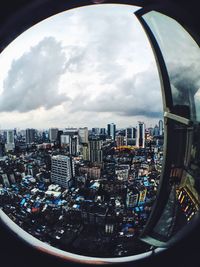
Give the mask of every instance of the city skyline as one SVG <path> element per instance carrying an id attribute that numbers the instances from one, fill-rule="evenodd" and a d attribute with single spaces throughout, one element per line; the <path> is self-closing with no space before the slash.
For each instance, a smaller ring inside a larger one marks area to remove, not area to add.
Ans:
<path id="1" fill-rule="evenodd" d="M 98 125 L 91 125 L 91 127 L 89 127 L 86 125 L 82 126 L 78 125 L 76 127 L 72 125 L 65 126 L 63 127 L 55 126 L 44 128 L 25 127 L 24 128 L 14 127 L 15 126 L 8 128 L 2 127 L 2 125 L 0 125 L 0 131 L 7 131 L 12 130 L 23 131 L 27 129 L 34 129 L 40 131 L 47 131 L 51 129 L 58 129 L 62 130 L 69 129 L 75 129 L 88 128 L 88 130 L 92 130 L 93 128 L 98 129 L 107 129 L 108 124 L 114 124 L 116 127 L 116 131 L 123 130 L 130 128 L 136 128 L 138 123 L 141 121 L 138 121 L 137 123 L 130 125 L 130 124 L 123 127 L 118 127 L 117 123 L 113 122 L 108 122 L 102 127 L 101 127 Z M 163 123 L 163 118 L 159 118 L 161 119 L 156 120 L 154 124 L 152 123 L 149 124 L 144 121 L 141 123 L 144 123 L 146 129 L 151 128 L 155 128 L 153 127 L 159 126 L 159 121 L 162 121 Z"/>
<path id="2" fill-rule="evenodd" d="M 21 35 L 2 52 L 0 60 L 1 64 L 0 85 L 0 98 L 1 128 L 12 128 L 13 122 L 17 128 L 43 128 L 74 126 L 72 127 L 97 125 L 101 127 L 110 122 L 114 122 L 121 128 L 135 124 L 139 121 L 147 121 L 151 124 L 155 124 L 162 116 L 162 103 L 160 85 L 155 60 L 149 43 L 140 23 L 133 14 L 138 8 L 124 5 L 103 5 L 92 7 L 86 7 L 64 12 L 39 23 Z M 143 98 L 151 90 L 151 97 Z M 67 28 L 62 26 L 67 24 Z"/>

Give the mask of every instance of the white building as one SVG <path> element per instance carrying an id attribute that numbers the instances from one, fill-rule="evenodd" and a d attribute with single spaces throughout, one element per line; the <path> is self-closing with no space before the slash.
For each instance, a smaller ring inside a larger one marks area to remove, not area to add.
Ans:
<path id="1" fill-rule="evenodd" d="M 68 188 L 72 185 L 72 180 L 75 175 L 74 161 L 70 157 L 62 155 L 55 155 L 57 156 L 52 156 L 51 178 L 51 181 L 63 187 Z"/>
<path id="2" fill-rule="evenodd" d="M 84 143 L 88 143 L 88 128 L 86 127 L 82 128 L 79 128 L 78 133 L 79 139 L 79 143 L 83 144 Z"/>

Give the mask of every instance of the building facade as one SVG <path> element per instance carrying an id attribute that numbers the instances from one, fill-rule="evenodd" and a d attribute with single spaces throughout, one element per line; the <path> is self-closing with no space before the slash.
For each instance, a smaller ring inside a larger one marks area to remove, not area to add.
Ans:
<path id="1" fill-rule="evenodd" d="M 109 137 L 111 137 L 112 140 L 115 140 L 116 132 L 116 125 L 113 123 L 109 124 L 107 126 L 107 133 Z"/>
<path id="2" fill-rule="evenodd" d="M 51 161 L 51 181 L 65 188 L 70 188 L 73 182 L 73 179 L 75 175 L 75 170 L 74 163 L 73 159 L 67 156 L 61 155 L 55 155 L 57 156 L 52 156 Z"/>
<path id="3" fill-rule="evenodd" d="M 145 126 L 144 122 L 138 122 L 137 129 L 137 135 L 136 142 L 136 146 L 140 148 L 145 148 Z"/>

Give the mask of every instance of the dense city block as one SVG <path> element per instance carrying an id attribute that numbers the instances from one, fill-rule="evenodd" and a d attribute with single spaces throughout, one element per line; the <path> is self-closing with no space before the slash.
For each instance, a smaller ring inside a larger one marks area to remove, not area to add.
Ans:
<path id="1" fill-rule="evenodd" d="M 114 123 L 108 124 L 106 128 L 67 128 L 63 129 L 53 128 L 43 131 L 34 129 L 18 130 L 1 130 L 0 141 L 0 205 L 3 211 L 18 225 L 33 236 L 44 242 L 60 249 L 82 255 L 102 257 L 117 257 L 138 254 L 149 250 L 152 248 L 140 240 L 140 236 L 146 224 L 155 200 L 162 168 L 163 152 L 163 123 L 160 119 L 158 126 L 146 128 L 144 122 L 138 122 L 137 126 L 124 129 L 117 129 Z"/>

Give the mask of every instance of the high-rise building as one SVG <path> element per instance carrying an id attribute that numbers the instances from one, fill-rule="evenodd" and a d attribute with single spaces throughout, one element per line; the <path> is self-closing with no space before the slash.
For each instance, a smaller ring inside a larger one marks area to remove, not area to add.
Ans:
<path id="1" fill-rule="evenodd" d="M 90 160 L 89 153 L 88 143 L 87 145 L 86 143 L 82 145 L 82 152 L 83 160 L 88 161 Z"/>
<path id="2" fill-rule="evenodd" d="M 90 141 L 89 142 L 89 160 L 92 162 L 96 162 L 101 163 L 103 160 L 102 142 L 102 140 L 92 140 Z"/>
<path id="3" fill-rule="evenodd" d="M 135 145 L 136 131 L 137 130 L 133 127 L 128 127 L 130 128 L 126 128 L 125 134 L 126 138 L 126 145 Z"/>
<path id="4" fill-rule="evenodd" d="M 14 144 L 14 130 L 8 130 L 7 133 L 7 139 L 6 143 L 9 144 Z"/>
<path id="5" fill-rule="evenodd" d="M 58 130 L 57 136 L 57 140 L 56 141 L 59 148 L 61 148 L 61 136 L 63 133 L 63 131 L 62 130 Z"/>
<path id="6" fill-rule="evenodd" d="M 88 143 L 88 128 L 86 127 L 82 128 L 79 128 L 78 132 L 79 140 L 80 144 Z"/>
<path id="7" fill-rule="evenodd" d="M 138 122 L 137 128 L 137 132 L 136 145 L 137 147 L 144 148 L 145 146 L 145 126 L 144 122 Z"/>
<path id="8" fill-rule="evenodd" d="M 154 130 L 154 136 L 159 136 L 159 126 L 157 125 L 155 125 Z"/>
<path id="9" fill-rule="evenodd" d="M 100 128 L 100 135 L 106 135 L 106 129 L 104 128 Z"/>
<path id="10" fill-rule="evenodd" d="M 13 151 L 15 147 L 14 134 L 14 130 L 7 130 L 6 135 L 6 143 L 5 148 L 6 146 L 6 151 Z"/>
<path id="11" fill-rule="evenodd" d="M 75 136 L 71 136 L 69 140 L 69 149 L 70 155 L 77 156 L 78 156 L 79 152 L 79 140 L 78 135 L 73 135 Z"/>
<path id="12" fill-rule="evenodd" d="M 67 188 L 71 187 L 75 173 L 74 163 L 73 159 L 67 156 L 61 155 L 55 155 L 57 156 L 52 156 L 51 163 L 51 181 L 57 184 L 66 188 Z"/>
<path id="13" fill-rule="evenodd" d="M 57 139 L 58 132 L 58 128 L 50 128 L 49 131 L 49 139 L 51 142 L 55 142 Z"/>
<path id="14" fill-rule="evenodd" d="M 159 135 L 162 136 L 164 134 L 163 129 L 163 121 L 161 120 L 159 120 Z"/>
<path id="15" fill-rule="evenodd" d="M 92 128 L 92 134 L 99 135 L 100 133 L 100 129 L 96 127 L 94 128 Z"/>
<path id="16" fill-rule="evenodd" d="M 112 140 L 115 140 L 116 132 L 116 125 L 113 123 L 111 123 L 107 125 L 107 133 L 109 137 L 111 137 Z"/>
<path id="17" fill-rule="evenodd" d="M 35 141 L 35 136 L 36 132 L 35 134 L 35 129 L 26 129 L 26 143 L 29 144 L 36 142 Z"/>

